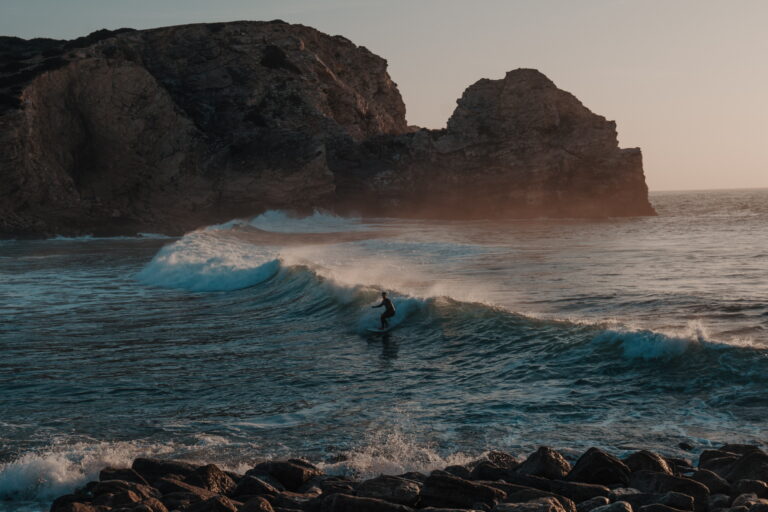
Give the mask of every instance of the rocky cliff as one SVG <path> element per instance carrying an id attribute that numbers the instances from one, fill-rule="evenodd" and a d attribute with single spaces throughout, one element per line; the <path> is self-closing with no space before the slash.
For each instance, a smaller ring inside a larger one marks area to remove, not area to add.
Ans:
<path id="1" fill-rule="evenodd" d="M 464 92 L 445 130 L 423 130 L 399 138 L 401 146 L 388 153 L 392 156 L 389 169 L 374 174 L 365 184 L 352 187 L 367 190 L 383 204 L 398 208 L 402 214 L 448 217 L 594 217 L 650 215 L 655 214 L 648 201 L 640 149 L 619 149 L 615 123 L 591 112 L 572 95 L 559 89 L 543 73 L 530 69 L 510 71 L 502 80 L 481 79 Z"/>
<path id="2" fill-rule="evenodd" d="M 6 236 L 91 233 L 112 234 L 142 231 L 178 232 L 204 224 L 275 208 L 307 211 L 317 207 L 375 215 L 439 216 L 448 218 L 523 216 L 613 216 L 653 214 L 648 202 L 639 149 L 618 149 L 614 124 L 594 114 L 536 70 L 513 70 L 502 80 L 481 80 L 466 90 L 445 130 L 409 130 L 402 99 L 381 58 L 339 36 L 329 36 L 308 27 L 275 21 L 188 25 L 149 30 L 101 31 L 73 41 L 0 39 L 0 233 Z"/>

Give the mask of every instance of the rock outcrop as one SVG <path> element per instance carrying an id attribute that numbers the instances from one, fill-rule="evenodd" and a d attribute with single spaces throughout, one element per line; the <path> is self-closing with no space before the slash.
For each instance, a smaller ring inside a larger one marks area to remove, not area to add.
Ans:
<path id="1" fill-rule="evenodd" d="M 390 170 L 378 173 L 369 180 L 369 188 L 393 207 L 399 206 L 410 215 L 474 217 L 593 217 L 650 215 L 654 213 L 648 201 L 640 149 L 619 149 L 615 124 L 591 112 L 572 95 L 559 89 L 542 73 L 530 68 L 508 72 L 503 80 L 480 80 L 465 91 L 445 130 L 422 130 L 408 137 L 402 152 L 394 151 Z"/>
<path id="2" fill-rule="evenodd" d="M 112 234 L 152 231 L 177 233 L 200 225 L 274 208 L 307 211 L 317 208 L 376 215 L 462 218 L 553 216 L 601 217 L 654 214 L 648 201 L 639 149 L 618 149 L 615 124 L 595 114 L 536 70 L 513 70 L 502 80 L 481 80 L 466 90 L 445 130 L 414 130 L 406 125 L 404 105 L 385 60 L 339 36 L 329 36 L 312 28 L 275 21 L 201 24 L 146 30 L 101 31 L 73 41 L 0 39 L 0 145 L 0 234 L 8 236 L 93 233 Z"/>

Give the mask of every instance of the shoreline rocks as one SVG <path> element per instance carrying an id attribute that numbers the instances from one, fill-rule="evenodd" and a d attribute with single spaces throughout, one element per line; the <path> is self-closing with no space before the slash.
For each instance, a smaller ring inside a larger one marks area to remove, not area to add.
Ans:
<path id="1" fill-rule="evenodd" d="M 621 459 L 596 448 L 590 449 L 573 465 L 557 451 L 543 446 L 522 462 L 503 452 L 490 452 L 483 458 L 464 465 L 435 470 L 428 475 L 412 472 L 399 475 L 381 475 L 361 481 L 342 476 L 327 475 L 318 467 L 303 459 L 276 460 L 259 463 L 242 475 L 225 471 L 213 464 L 198 466 L 184 462 L 142 458 L 136 459 L 131 468 L 104 468 L 99 479 L 54 500 L 50 512 L 457 512 L 461 511 L 496 512 L 768 512 L 768 485 L 765 481 L 749 477 L 762 475 L 766 453 L 756 446 L 735 449 L 727 445 L 718 451 L 735 455 L 729 467 L 721 467 L 724 477 L 700 468 L 681 466 L 658 454 L 643 449 Z M 720 457 L 704 452 L 699 465 Z"/>
<path id="2" fill-rule="evenodd" d="M 0 159 L 0 237 L 35 237 L 90 234 L 104 236 L 152 232 L 175 235 L 202 226 L 277 208 L 306 214 L 316 208 L 372 216 L 449 218 L 608 217 L 652 215 L 639 148 L 619 149 L 615 123 L 595 114 L 537 70 L 515 69 L 499 80 L 482 79 L 466 88 L 444 130 L 421 129 L 407 126 L 404 104 L 384 59 L 340 36 L 329 36 L 309 27 L 276 21 L 212 23 L 139 30 L 100 31 L 73 41 L 0 37 L 0 55 L 10 63 L 0 69 L 0 143 L 5 148 Z"/>

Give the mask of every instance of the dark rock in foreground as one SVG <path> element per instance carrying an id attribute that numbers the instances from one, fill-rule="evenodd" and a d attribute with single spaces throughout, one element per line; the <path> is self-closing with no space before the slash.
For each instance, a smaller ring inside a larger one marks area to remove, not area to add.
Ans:
<path id="1" fill-rule="evenodd" d="M 428 512 L 480 511 L 489 512 L 768 512 L 768 483 L 754 479 L 728 480 L 701 468 L 681 474 L 669 474 L 665 458 L 652 452 L 642 451 L 627 457 L 628 465 L 606 452 L 593 448 L 580 457 L 565 479 L 560 479 L 570 464 L 559 452 L 543 446 L 521 463 L 503 452 L 489 452 L 484 458 L 462 466 L 448 466 L 454 471 L 436 470 L 429 475 L 413 472 L 397 476 L 383 475 L 360 482 L 345 477 L 325 475 L 319 468 L 303 459 L 263 462 L 242 475 L 223 471 L 214 464 L 197 466 L 183 462 L 141 458 L 134 461 L 133 468 L 105 468 L 100 475 L 100 479 L 54 501 L 50 512 L 411 512 L 417 510 Z M 727 451 L 737 457 L 724 471 L 735 476 L 760 474 L 766 454 L 757 447 L 738 445 L 740 449 Z M 500 478 L 480 479 L 476 470 L 481 467 L 483 476 L 496 472 Z M 610 482 L 611 488 L 582 480 Z M 701 464 L 714 459 L 704 454 Z M 525 473 L 545 473 L 550 476 L 537 476 Z M 661 471 L 643 469 L 649 465 Z"/>
<path id="2" fill-rule="evenodd" d="M 459 218 L 500 217 L 591 217 L 651 215 L 639 149 L 619 149 L 615 124 L 593 113 L 535 69 L 512 70 L 501 80 L 480 80 L 465 91 L 445 130 L 420 130 L 407 127 L 403 102 L 382 58 L 340 36 L 329 36 L 309 27 L 276 21 L 200 24 L 145 30 L 101 31 L 73 41 L 0 39 L 0 53 L 8 63 L 0 71 L 0 236 L 92 233 L 119 234 L 146 231 L 176 233 L 206 224 L 275 208 L 309 211 L 317 207 L 372 215 Z"/>

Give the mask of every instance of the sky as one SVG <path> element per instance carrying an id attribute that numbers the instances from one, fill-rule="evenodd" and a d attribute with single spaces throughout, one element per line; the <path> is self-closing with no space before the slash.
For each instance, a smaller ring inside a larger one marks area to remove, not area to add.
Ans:
<path id="1" fill-rule="evenodd" d="M 430 128 L 444 127 L 464 89 L 481 78 L 502 78 L 507 71 L 521 67 L 538 68 L 561 88 L 575 94 L 590 110 L 617 122 L 621 147 L 642 147 L 647 181 L 651 190 L 672 190 L 768 187 L 768 0 L 464 0 L 69 0 L 0 0 L 0 34 L 22 37 L 74 38 L 101 28 L 147 28 L 197 22 L 281 19 L 314 27 L 326 33 L 343 35 L 388 60 L 390 73 L 406 102 L 408 123 Z"/>

